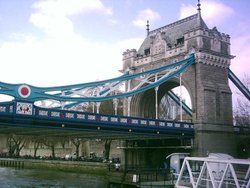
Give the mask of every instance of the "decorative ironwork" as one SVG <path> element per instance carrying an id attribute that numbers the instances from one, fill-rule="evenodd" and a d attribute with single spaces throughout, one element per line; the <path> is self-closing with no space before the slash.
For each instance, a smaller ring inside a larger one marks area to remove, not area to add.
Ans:
<path id="1" fill-rule="evenodd" d="M 185 70 L 186 68 L 195 63 L 194 53 L 187 58 L 181 61 L 154 69 L 138 73 L 134 73 L 128 72 L 121 76 L 111 79 L 101 81 L 79 84 L 65 86 L 51 87 L 37 87 L 26 84 L 9 84 L 0 82 L 0 94 L 4 94 L 12 96 L 17 100 L 26 100 L 30 102 L 38 102 L 42 103 L 38 106 L 49 107 L 71 107 L 86 102 L 100 102 L 108 100 L 120 98 L 129 97 L 134 95 L 145 91 L 157 87 L 168 80 L 176 76 Z M 130 90 L 121 93 L 115 92 L 118 88 L 124 86 L 125 82 L 128 82 L 133 79 L 140 79 L 140 84 L 136 87 Z M 162 77 L 153 81 L 151 81 L 148 79 L 157 74 L 163 75 Z M 50 103 L 48 106 L 48 100 Z"/>

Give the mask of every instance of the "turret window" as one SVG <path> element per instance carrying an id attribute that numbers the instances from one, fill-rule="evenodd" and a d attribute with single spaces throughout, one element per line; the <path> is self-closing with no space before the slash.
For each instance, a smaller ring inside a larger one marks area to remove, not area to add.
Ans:
<path id="1" fill-rule="evenodd" d="M 177 45 L 183 45 L 184 43 L 184 37 L 180 37 L 182 38 L 177 39 Z"/>
<path id="2" fill-rule="evenodd" d="M 149 54 L 150 56 L 150 48 L 144 50 L 144 55 L 148 56 Z"/>

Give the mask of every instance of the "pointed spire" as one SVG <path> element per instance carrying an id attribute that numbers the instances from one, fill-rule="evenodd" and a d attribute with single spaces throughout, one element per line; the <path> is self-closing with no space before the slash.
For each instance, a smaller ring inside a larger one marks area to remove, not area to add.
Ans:
<path id="1" fill-rule="evenodd" d="M 146 24 L 147 29 L 146 27 L 147 33 L 147 37 L 149 34 L 149 28 L 150 24 L 149 26 L 149 20 L 147 20 L 147 26 Z"/>
<path id="2" fill-rule="evenodd" d="M 201 10 L 200 6 L 201 8 L 200 0 L 198 0 L 197 8 L 199 16 L 201 14 Z"/>
<path id="3" fill-rule="evenodd" d="M 198 0 L 197 8 L 198 14 L 198 25 L 200 26 L 202 25 L 201 21 L 202 23 L 201 19 L 202 21 L 201 14 L 201 5 L 200 0 Z"/>

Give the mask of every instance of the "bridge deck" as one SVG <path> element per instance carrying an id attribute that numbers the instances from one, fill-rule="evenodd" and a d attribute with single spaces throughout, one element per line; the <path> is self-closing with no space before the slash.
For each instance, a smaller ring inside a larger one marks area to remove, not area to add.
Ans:
<path id="1" fill-rule="evenodd" d="M 102 136 L 121 138 L 121 139 L 134 137 L 159 139 L 160 138 L 193 138 L 194 134 L 193 124 L 185 122 L 178 122 L 159 120 L 141 118 L 121 116 L 98 114 L 64 110 L 40 108 L 31 103 L 23 101 L 11 101 L 13 102 L 0 103 L 0 134 L 6 134 L 11 133 L 23 135 L 30 135 L 63 136 L 68 135 L 95 138 Z"/>

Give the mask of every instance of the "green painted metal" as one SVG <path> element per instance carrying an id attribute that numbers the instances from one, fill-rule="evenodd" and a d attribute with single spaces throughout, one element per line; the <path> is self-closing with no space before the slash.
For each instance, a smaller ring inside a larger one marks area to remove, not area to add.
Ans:
<path id="1" fill-rule="evenodd" d="M 111 79 L 94 82 L 79 84 L 62 86 L 54 87 L 36 87 L 31 85 L 25 84 L 11 84 L 0 82 L 0 94 L 4 94 L 12 96 L 17 100 L 25 100 L 33 102 L 43 100 L 47 100 L 49 99 L 64 102 L 80 103 L 81 102 L 100 102 L 117 98 L 122 98 L 131 96 L 145 91 L 156 87 L 160 85 L 170 79 L 176 76 L 182 72 L 191 65 L 195 63 L 194 53 L 187 58 L 181 61 L 168 65 L 163 66 L 159 68 L 154 69 L 143 72 L 132 74 L 127 73 L 119 77 Z M 149 75 L 154 75 L 163 71 L 172 70 L 167 76 L 161 78 L 153 83 L 143 86 L 138 89 L 112 95 L 104 95 L 110 89 L 106 88 L 101 91 L 101 95 L 95 95 L 88 97 L 80 97 L 70 96 L 70 94 L 78 90 L 83 90 L 81 89 L 88 88 L 101 87 L 108 83 L 112 87 L 117 85 L 123 82 L 131 80 L 142 76 Z M 24 95 L 21 94 L 23 91 Z"/>

